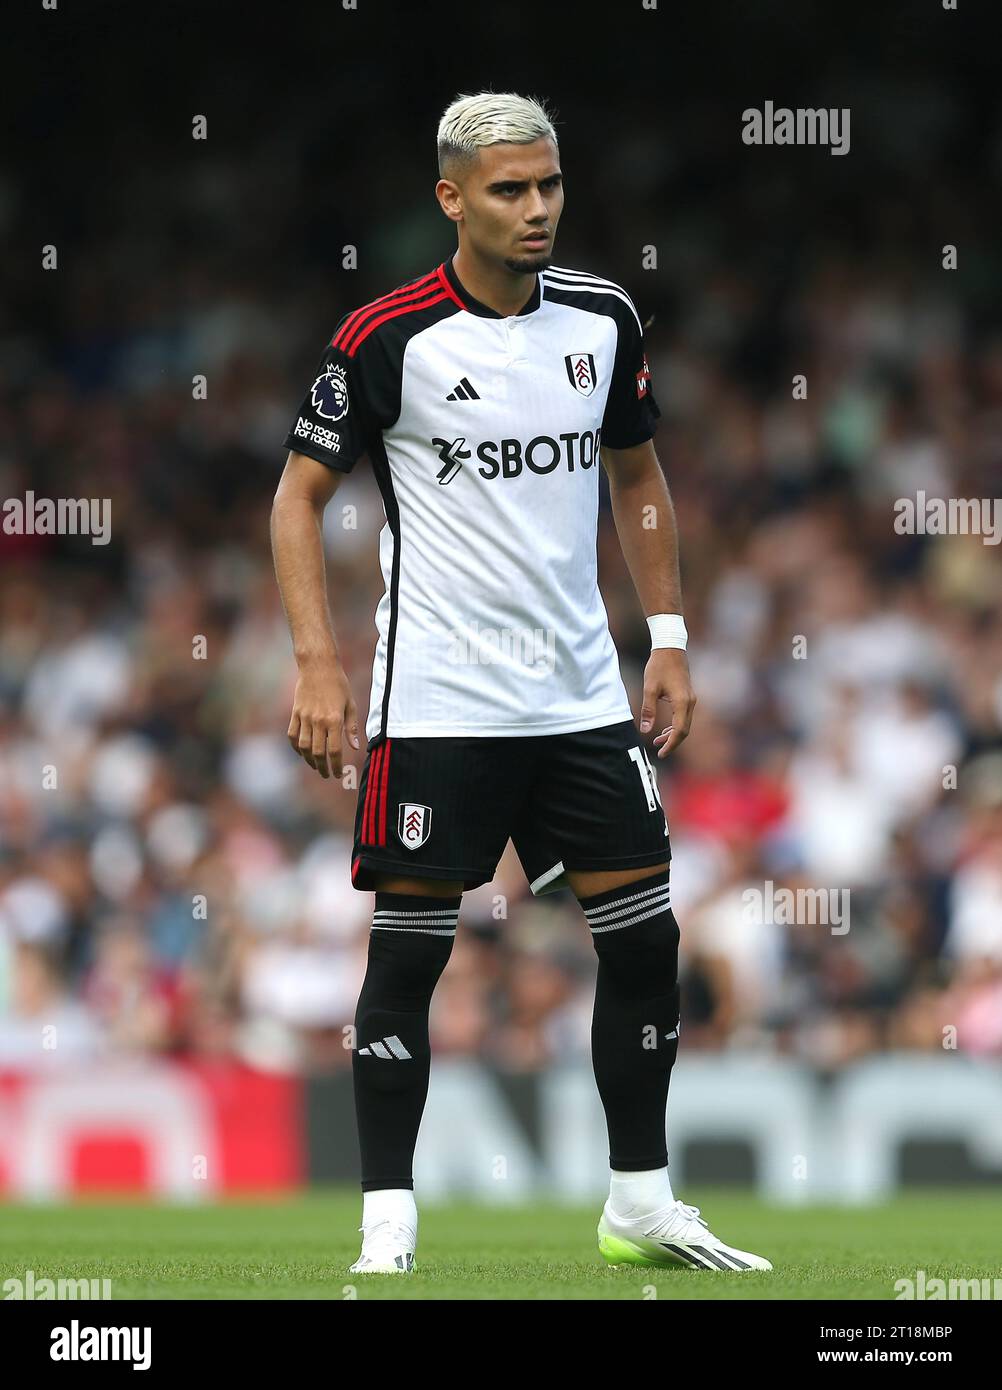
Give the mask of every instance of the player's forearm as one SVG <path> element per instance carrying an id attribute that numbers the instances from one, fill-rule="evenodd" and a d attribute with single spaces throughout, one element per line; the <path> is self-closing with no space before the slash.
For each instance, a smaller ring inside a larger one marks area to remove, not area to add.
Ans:
<path id="1" fill-rule="evenodd" d="M 683 613 L 682 604 L 676 519 L 668 487 L 661 469 L 656 467 L 634 481 L 610 478 L 610 493 L 614 519 L 623 552 L 645 617 L 660 613 Z"/>
<path id="2" fill-rule="evenodd" d="M 320 515 L 309 501 L 298 497 L 276 498 L 271 513 L 271 538 L 276 575 L 291 635 L 297 663 L 321 660 L 340 661 L 328 600 Z"/>

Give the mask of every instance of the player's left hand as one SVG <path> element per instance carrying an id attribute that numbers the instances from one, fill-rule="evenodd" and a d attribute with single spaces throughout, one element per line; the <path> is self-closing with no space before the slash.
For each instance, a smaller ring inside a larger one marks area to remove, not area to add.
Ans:
<path id="1" fill-rule="evenodd" d="M 648 733 L 656 717 L 658 699 L 664 699 L 669 702 L 672 712 L 672 723 L 654 738 L 658 759 L 663 759 L 688 736 L 697 698 L 692 689 L 686 653 L 682 649 L 658 648 L 651 653 L 645 670 L 643 700 L 640 724 L 640 733 Z"/>

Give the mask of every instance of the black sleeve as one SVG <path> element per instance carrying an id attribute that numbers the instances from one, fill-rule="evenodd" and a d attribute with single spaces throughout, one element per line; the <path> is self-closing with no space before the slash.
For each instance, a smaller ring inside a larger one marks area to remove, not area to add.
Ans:
<path id="1" fill-rule="evenodd" d="M 653 437 L 661 413 L 653 393 L 650 371 L 644 347 L 642 330 L 636 313 L 623 304 L 621 311 L 617 312 L 618 342 L 612 378 L 601 431 L 601 445 L 616 449 L 630 448 Z"/>
<path id="2" fill-rule="evenodd" d="M 329 344 L 318 364 L 314 377 L 306 390 L 297 414 L 284 441 L 285 447 L 308 456 L 336 470 L 350 472 L 378 430 L 367 397 L 365 374 L 362 358 Z"/>

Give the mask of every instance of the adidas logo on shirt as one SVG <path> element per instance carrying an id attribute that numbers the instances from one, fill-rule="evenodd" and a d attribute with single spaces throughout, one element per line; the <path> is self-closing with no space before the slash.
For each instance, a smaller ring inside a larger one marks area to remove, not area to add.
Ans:
<path id="1" fill-rule="evenodd" d="M 391 1060 L 395 1058 L 401 1060 L 411 1059 L 412 1056 L 397 1036 L 393 1035 L 359 1049 L 359 1055 L 371 1055 L 384 1060 Z"/>
<path id="2" fill-rule="evenodd" d="M 480 399 L 479 395 L 470 382 L 467 377 L 464 376 L 451 392 L 446 396 L 445 400 L 452 401 L 474 399 Z"/>

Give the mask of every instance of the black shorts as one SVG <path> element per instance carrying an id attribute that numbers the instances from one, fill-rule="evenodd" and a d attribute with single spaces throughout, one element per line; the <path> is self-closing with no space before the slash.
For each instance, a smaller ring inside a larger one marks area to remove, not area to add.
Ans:
<path id="1" fill-rule="evenodd" d="M 609 870 L 649 866 L 670 860 L 670 843 L 654 769 L 633 719 L 598 728 L 556 735 L 489 737 L 378 737 L 368 747 L 359 793 L 352 860 L 352 884 L 361 891 L 373 891 L 376 872 L 462 881 L 466 891 L 491 881 L 510 837 L 535 895 L 566 887 L 565 870 Z"/>

